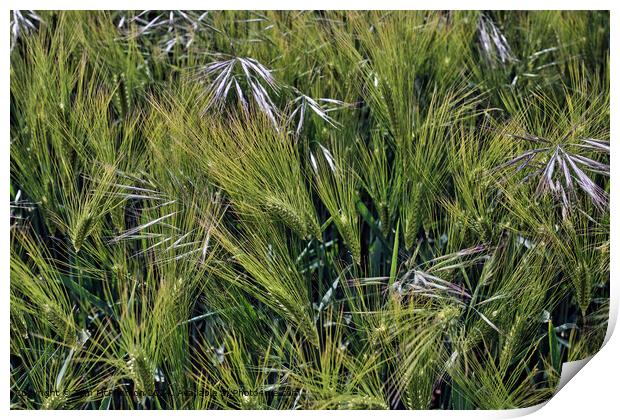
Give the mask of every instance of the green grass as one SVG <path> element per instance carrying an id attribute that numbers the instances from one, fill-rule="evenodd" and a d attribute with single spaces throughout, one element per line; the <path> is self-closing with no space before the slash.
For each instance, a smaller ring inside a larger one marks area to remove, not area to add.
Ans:
<path id="1" fill-rule="evenodd" d="M 596 353 L 605 337 L 609 307 L 609 96 L 609 12 L 425 12 L 257 12 L 129 12 L 23 11 L 11 14 L 11 293 L 11 408 L 22 409 L 503 409 L 532 406 L 552 397 L 564 363 Z"/>

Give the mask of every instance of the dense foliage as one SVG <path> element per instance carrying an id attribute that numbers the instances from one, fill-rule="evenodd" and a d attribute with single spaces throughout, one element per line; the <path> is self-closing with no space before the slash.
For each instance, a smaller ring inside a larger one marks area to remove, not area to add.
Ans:
<path id="1" fill-rule="evenodd" d="M 609 306 L 609 14 L 605 12 L 253 12 L 134 12 L 14 11 L 11 15 L 11 175 L 11 405 L 17 409 L 170 409 L 253 408 L 298 409 L 390 408 L 493 409 L 525 407 L 547 400 L 554 393 L 563 363 L 596 353 L 605 336 Z"/>

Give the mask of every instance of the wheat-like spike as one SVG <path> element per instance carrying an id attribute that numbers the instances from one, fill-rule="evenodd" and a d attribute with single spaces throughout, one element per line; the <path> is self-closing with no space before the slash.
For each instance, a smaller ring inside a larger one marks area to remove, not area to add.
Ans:
<path id="1" fill-rule="evenodd" d="M 41 409 L 46 410 L 51 410 L 62 409 L 67 399 L 66 395 L 60 392 L 58 393 L 53 393 L 44 400 L 42 404 Z"/>
<path id="2" fill-rule="evenodd" d="M 377 204 L 380 222 L 381 224 L 381 228 L 383 235 L 387 237 L 389 233 L 389 210 L 387 205 L 385 202 L 381 202 Z"/>
<path id="3" fill-rule="evenodd" d="M 116 74 L 113 74 L 112 79 L 113 77 L 113 83 L 116 88 L 114 92 L 113 98 L 113 102 L 114 106 L 119 114 L 122 114 L 123 112 L 121 96 L 121 92 L 120 92 L 122 88 L 120 83 L 119 78 Z"/>
<path id="4" fill-rule="evenodd" d="M 488 227 L 487 219 L 481 216 L 473 219 L 472 222 L 473 228 L 476 234 L 478 235 L 482 242 L 487 243 L 490 239 L 490 235 Z"/>
<path id="5" fill-rule="evenodd" d="M 183 288 L 184 282 L 183 278 L 180 278 L 176 281 L 175 281 L 171 288 L 171 294 L 170 298 L 173 305 L 179 304 L 182 303 L 183 292 Z"/>
<path id="6" fill-rule="evenodd" d="M 94 217 L 89 213 L 80 216 L 77 220 L 74 227 L 71 231 L 71 240 L 75 251 L 79 252 L 83 243 L 85 239 L 90 233 L 93 227 Z"/>
<path id="7" fill-rule="evenodd" d="M 405 224 L 404 228 L 405 244 L 408 249 L 412 248 L 415 242 L 419 225 L 420 202 L 421 198 L 421 183 L 418 183 L 415 187 L 411 189 L 408 205 L 405 211 Z"/>
<path id="8" fill-rule="evenodd" d="M 340 229 L 340 233 L 342 234 L 344 241 L 349 248 L 353 257 L 354 261 L 359 265 L 361 261 L 361 250 L 359 240 L 356 236 L 354 230 L 345 214 L 342 214 L 339 219 Z"/>
<path id="9" fill-rule="evenodd" d="M 460 315 L 461 311 L 459 307 L 453 305 L 449 305 L 439 311 L 436 316 L 436 321 L 440 324 L 447 325 L 451 323 Z"/>
<path id="10" fill-rule="evenodd" d="M 291 207 L 275 197 L 269 195 L 264 204 L 265 210 L 275 218 L 280 220 L 301 236 L 306 237 L 308 233 L 307 224 L 305 220 L 298 215 Z"/>
<path id="11" fill-rule="evenodd" d="M 346 401 L 339 403 L 337 407 L 339 409 L 346 409 L 350 410 L 353 409 L 386 410 L 390 408 L 383 400 L 367 395 L 360 395 L 358 396 L 353 396 L 349 397 Z"/>
<path id="12" fill-rule="evenodd" d="M 515 346 L 517 342 L 518 336 L 518 330 L 521 325 L 521 321 L 519 316 L 517 316 L 513 323 L 511 328 L 504 338 L 504 343 L 501 350 L 500 356 L 499 365 L 502 369 L 506 369 L 511 361 L 513 356 Z"/>
<path id="13" fill-rule="evenodd" d="M 579 262 L 574 273 L 571 277 L 575 290 L 576 299 L 579 306 L 584 317 L 591 302 L 592 286 L 592 275 L 590 270 L 584 264 Z"/>
<path id="14" fill-rule="evenodd" d="M 43 315 L 46 320 L 50 323 L 52 327 L 58 335 L 64 339 L 67 335 L 69 330 L 69 326 L 66 319 L 61 315 L 57 309 L 46 303 L 43 307 Z"/>
<path id="15" fill-rule="evenodd" d="M 126 78 L 125 73 L 121 73 L 121 77 L 123 81 L 123 89 L 125 105 L 125 114 L 128 114 L 132 104 L 131 97 L 131 90 L 129 86 L 128 85 L 127 76 Z"/>
<path id="16" fill-rule="evenodd" d="M 137 351 L 137 352 L 129 354 L 129 360 L 127 361 L 127 365 L 131 378 L 134 382 L 136 392 L 148 395 L 153 395 L 155 390 L 154 387 L 154 381 L 152 371 L 149 367 L 149 364 L 146 358 L 141 351 Z"/>

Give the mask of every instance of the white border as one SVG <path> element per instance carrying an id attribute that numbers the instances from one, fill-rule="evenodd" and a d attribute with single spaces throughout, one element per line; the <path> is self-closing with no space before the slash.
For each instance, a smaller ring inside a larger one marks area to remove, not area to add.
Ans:
<path id="1" fill-rule="evenodd" d="M 576 10 L 610 10 L 615 2 L 599 0 L 582 1 L 566 0 L 522 0 L 517 2 L 503 1 L 471 0 L 466 2 L 455 0 L 420 0 L 416 1 L 390 0 L 378 2 L 374 0 L 331 0 L 295 1 L 277 0 L 259 1 L 239 0 L 217 1 L 197 1 L 181 0 L 173 2 L 163 0 L 137 1 L 108 0 L 104 3 L 75 0 L 53 1 L 38 0 L 22 1 L 9 0 L 7 10 L 15 8 L 22 9 L 70 9 L 91 10 L 108 9 L 165 9 L 172 4 L 176 7 L 184 9 L 203 9 L 274 10 L 319 10 L 323 9 L 340 10 L 390 9 L 397 10 L 411 9 L 434 10 L 449 10 L 464 9 L 477 10 L 498 9 L 521 10 L 553 9 Z"/>
<path id="2" fill-rule="evenodd" d="M 361 420 L 365 418 L 388 415 L 395 418 L 448 418 L 473 419 L 518 417 L 531 412 L 528 418 L 537 419 L 610 418 L 615 409 L 620 369 L 617 356 L 620 352 L 620 338 L 611 334 L 617 318 L 620 287 L 612 280 L 610 324 L 606 345 L 587 363 L 588 367 L 571 380 L 548 403 L 535 408 L 510 411 L 482 411 L 470 412 L 448 411 L 423 411 L 419 412 L 403 411 L 386 413 L 366 411 L 347 412 L 343 411 L 321 412 L 321 416 Z M 366 0 L 346 1 L 247 1 L 229 0 L 225 2 L 174 1 L 174 7 L 185 9 L 343 9 L 372 9 L 380 6 L 384 9 L 462 9 L 464 5 L 469 9 L 503 9 L 526 10 L 547 9 L 586 10 L 611 10 L 611 31 L 612 69 L 615 65 L 618 20 L 617 2 L 593 0 L 587 1 L 558 1 L 522 0 L 518 2 L 478 1 L 370 1 Z M 168 9 L 172 2 L 157 0 L 145 1 L 109 0 L 104 3 L 86 3 L 76 0 L 65 1 L 8 1 L 3 22 L 4 32 L 2 43 L 2 71 L 4 75 L 1 89 L 3 100 L 1 106 L 4 123 L 2 134 L 1 168 L 4 176 L 0 191 L 5 222 L 1 223 L 0 252 L 3 290 L 0 296 L 0 307 L 3 308 L 1 326 L 4 339 L 0 360 L 9 360 L 9 202 L 9 128 L 10 124 L 9 97 L 9 25 L 8 12 L 12 9 L 97 9 L 103 6 L 107 9 Z M 24 418 L 44 416 L 48 418 L 81 418 L 85 416 L 107 417 L 130 415 L 138 418 L 169 416 L 164 411 L 143 412 L 49 411 L 45 412 L 23 411 L 10 411 L 9 416 Z M 214 412 L 187 411 L 173 414 L 203 419 L 205 415 L 211 418 L 284 418 L 291 416 L 302 418 L 314 418 L 318 413 L 309 411 L 297 412 L 282 411 L 272 412 L 224 411 Z M 611 74 L 611 107 L 612 111 L 611 132 L 615 133 L 619 126 L 616 118 L 618 106 L 617 94 L 619 87 L 618 78 Z M 611 248 L 611 278 L 617 280 L 619 255 L 615 242 Z M 611 238 L 617 239 L 620 227 L 617 216 L 611 219 Z M 611 213 L 620 215 L 620 205 L 616 195 L 611 194 Z M 10 385 L 8 362 L 0 372 L 1 383 Z M 4 390 L 1 407 L 8 412 L 10 400 L 8 389 Z M 611 174 L 612 185 L 616 185 L 620 174 L 613 168 Z M 618 162 L 616 147 L 612 147 L 612 169 Z"/>

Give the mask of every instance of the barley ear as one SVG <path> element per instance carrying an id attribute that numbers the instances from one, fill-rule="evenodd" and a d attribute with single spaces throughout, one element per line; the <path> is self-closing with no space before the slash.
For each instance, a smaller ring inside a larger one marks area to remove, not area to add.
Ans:
<path id="1" fill-rule="evenodd" d="M 155 390 L 152 371 L 149 367 L 149 364 L 146 358 L 140 350 L 129 354 L 129 359 L 127 363 L 127 367 L 129 371 L 131 379 L 134 381 L 136 392 L 149 395 L 153 395 Z"/>
<path id="2" fill-rule="evenodd" d="M 381 202 L 376 206 L 378 207 L 379 217 L 381 225 L 381 230 L 384 236 L 388 236 L 390 228 L 389 223 L 389 212 L 388 207 L 385 202 Z"/>
<path id="3" fill-rule="evenodd" d="M 283 222 L 302 237 L 306 237 L 308 233 L 305 221 L 288 205 L 273 196 L 271 196 L 266 199 L 264 206 L 266 211 L 275 218 Z"/>
<path id="4" fill-rule="evenodd" d="M 71 230 L 70 235 L 71 241 L 76 252 L 79 252 L 82 246 L 85 239 L 91 232 L 94 226 L 94 217 L 89 213 L 79 216 L 74 226 Z"/>

